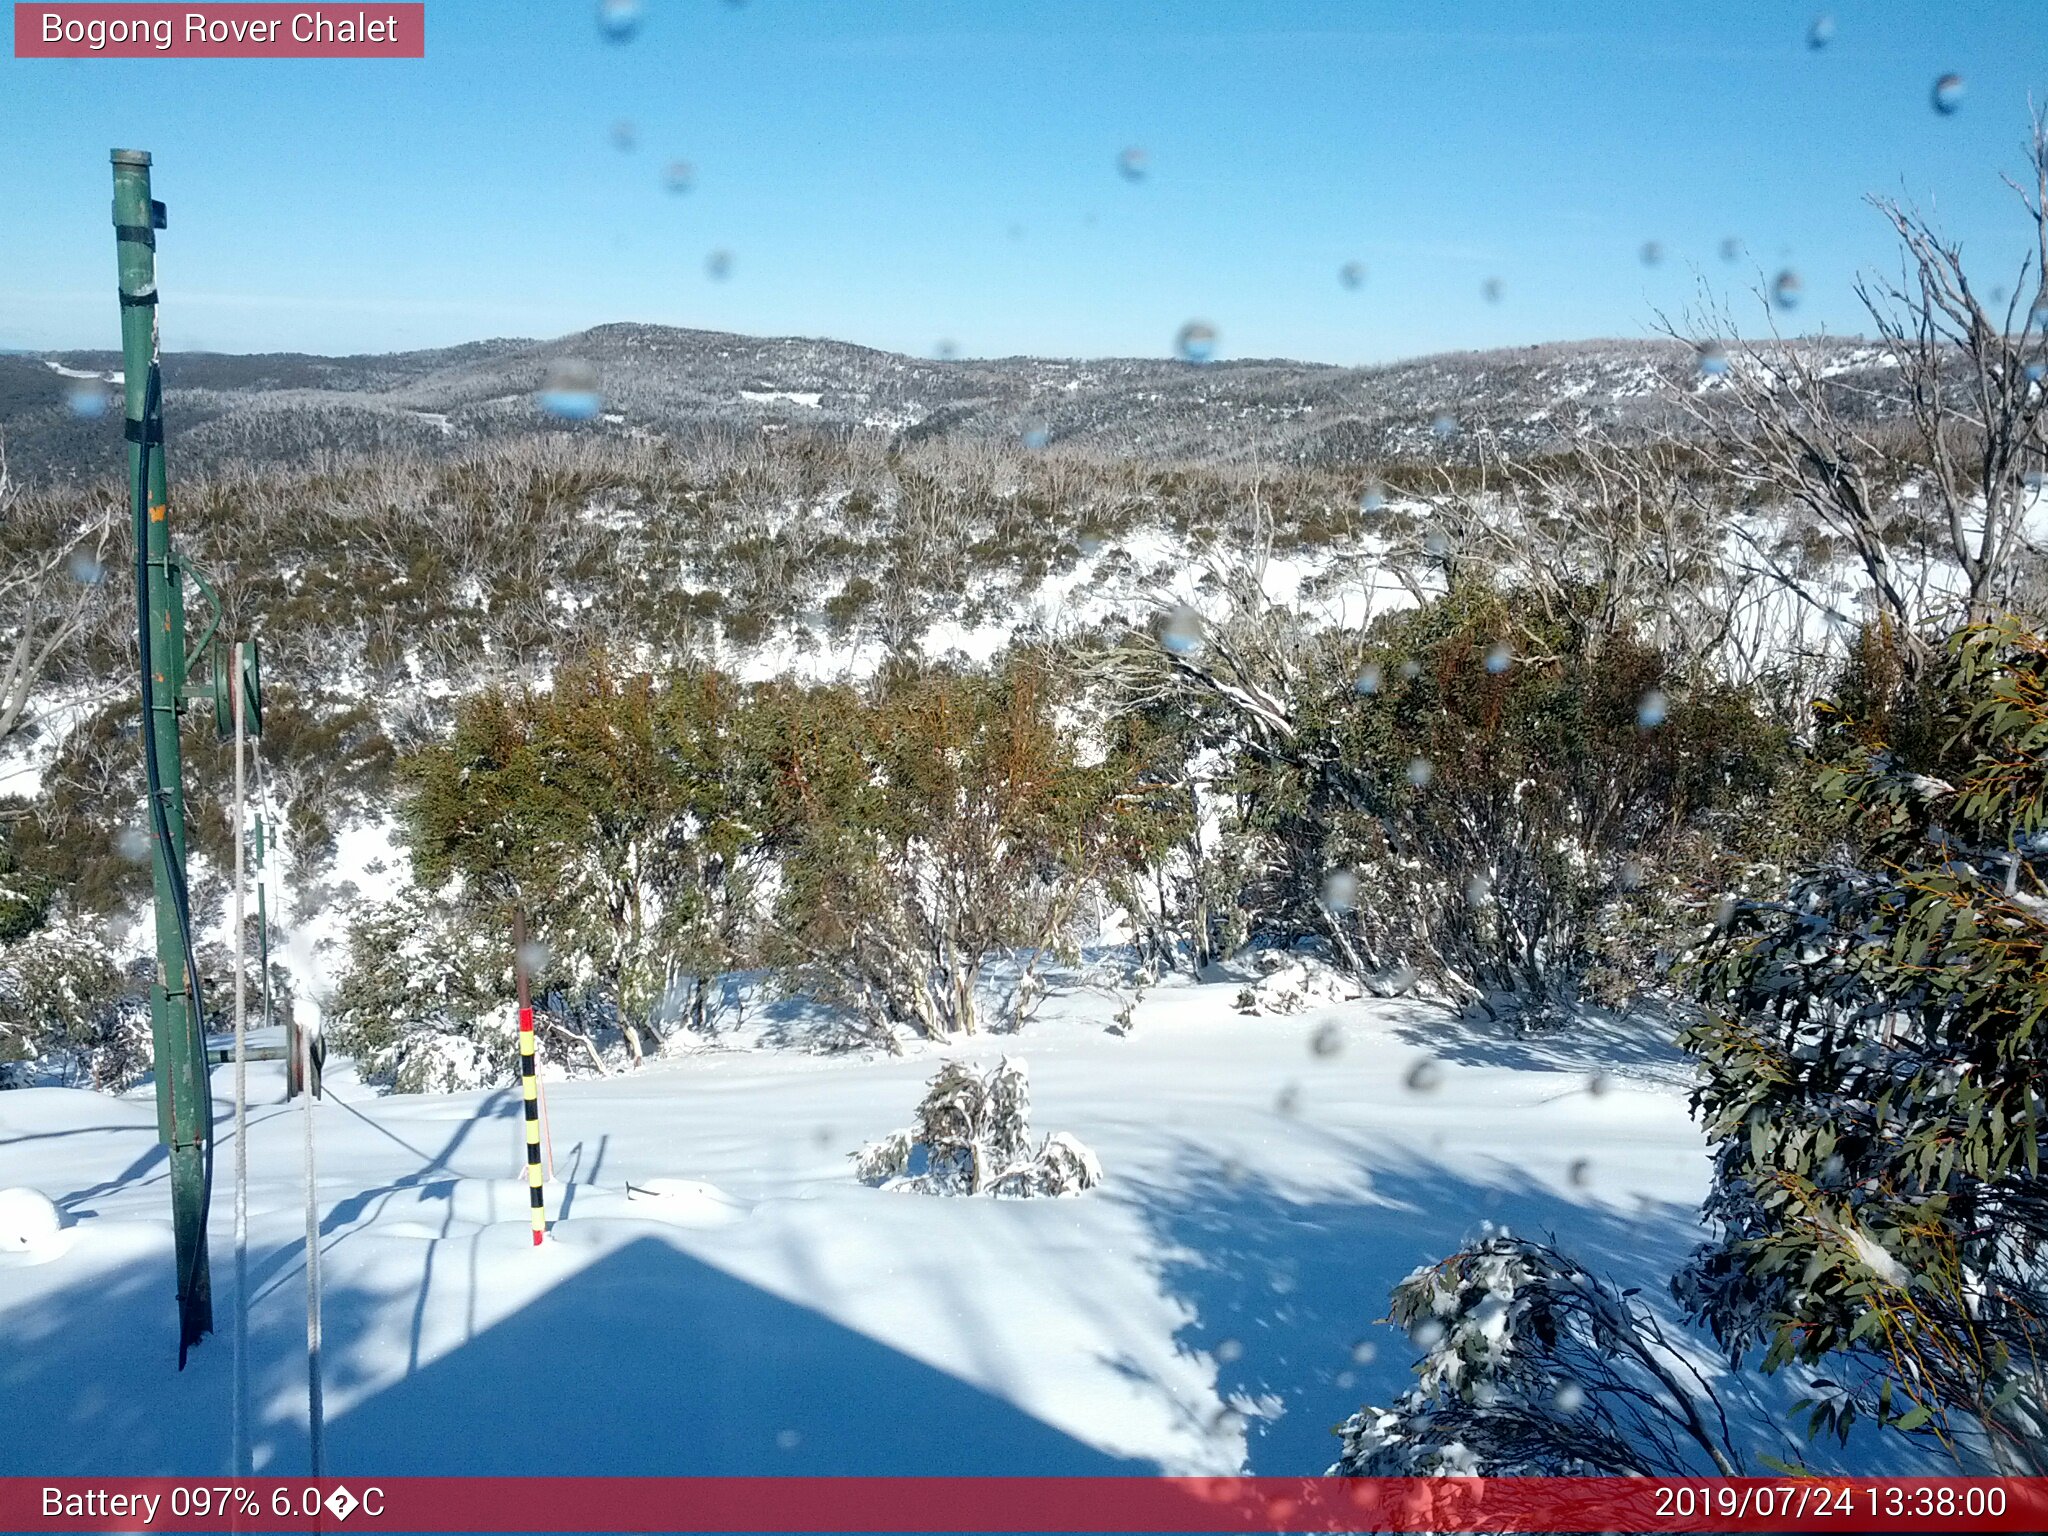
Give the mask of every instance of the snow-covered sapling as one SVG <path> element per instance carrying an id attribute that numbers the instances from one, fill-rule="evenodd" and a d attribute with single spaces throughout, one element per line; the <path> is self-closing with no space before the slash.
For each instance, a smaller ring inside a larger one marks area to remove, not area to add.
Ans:
<path id="1" fill-rule="evenodd" d="M 1629 1291 L 1617 1291 L 1554 1248 L 1499 1232 L 1409 1276 L 1392 1292 L 1390 1321 L 1405 1327 L 1425 1352 L 1415 1368 L 1418 1384 L 1389 1408 L 1365 1407 L 1337 1427 L 1343 1448 L 1333 1476 L 1732 1475 L 1740 1470 L 1725 1417 L 1704 1378 Z"/>
<path id="2" fill-rule="evenodd" d="M 915 1123 L 853 1153 L 857 1174 L 866 1183 L 909 1192 L 1027 1197 L 1076 1194 L 1102 1183 L 1102 1172 L 1094 1153 L 1066 1133 L 1052 1133 L 1033 1151 L 1030 1145 L 1028 1080 L 1024 1061 L 1007 1056 L 984 1076 L 968 1063 L 948 1061 L 930 1081 Z"/>

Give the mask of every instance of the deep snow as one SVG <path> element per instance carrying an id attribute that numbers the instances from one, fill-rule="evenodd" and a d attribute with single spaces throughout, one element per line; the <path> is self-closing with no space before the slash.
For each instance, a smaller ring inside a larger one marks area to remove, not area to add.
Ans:
<path id="1" fill-rule="evenodd" d="M 1708 1165 L 1684 1102 L 1685 1073 L 1648 1024 L 1591 1019 L 1571 1042 L 1537 1046 L 1461 1029 L 1419 1002 L 1348 1002 L 1278 1019 L 1234 1013 L 1235 986 L 1180 981 L 1150 991 L 1127 1038 L 1104 1031 L 1115 1000 L 1074 986 L 1017 1035 L 984 1035 L 954 1048 L 986 1066 L 1006 1052 L 1029 1062 L 1035 1129 L 1073 1132 L 1101 1157 L 1106 1185 L 1079 1198 L 1005 1201 L 901 1195 L 858 1184 L 847 1154 L 906 1120 L 941 1053 L 834 1058 L 747 1042 L 672 1056 L 636 1073 L 549 1083 L 551 1242 L 530 1247 L 517 1090 L 421 1097 L 377 1095 L 332 1061 L 318 1123 L 331 1473 L 1320 1473 L 1336 1455 L 1331 1426 L 1364 1401 L 1390 1402 L 1406 1385 L 1414 1348 L 1379 1319 L 1393 1281 L 1492 1222 L 1560 1237 L 1590 1263 L 1655 1296 L 1695 1233 Z M 219 1331 L 176 1373 L 166 1172 L 147 1084 L 120 1098 L 54 1087 L 0 1094 L 0 1185 L 42 1189 L 65 1215 L 60 1237 L 36 1253 L 0 1252 L 0 1474 L 203 1474 L 229 1470 L 232 1140 L 220 1144 L 211 1243 Z M 252 1066 L 251 1337 L 256 1471 L 293 1476 L 306 1468 L 301 1113 L 282 1104 L 281 1067 Z M 1730 1386 L 1764 1398 L 1747 1449 L 1783 1453 L 1784 1384 Z M 214 1075 L 224 1117 L 231 1074 Z"/>

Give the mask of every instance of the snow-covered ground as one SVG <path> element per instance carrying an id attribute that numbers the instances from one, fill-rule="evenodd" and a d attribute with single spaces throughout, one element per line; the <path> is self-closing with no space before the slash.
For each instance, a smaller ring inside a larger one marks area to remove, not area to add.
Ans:
<path id="1" fill-rule="evenodd" d="M 531 1248 L 517 1090 L 434 1097 L 377 1096 L 333 1063 L 317 1117 L 330 1471 L 352 1473 L 1320 1473 L 1335 1456 L 1331 1426 L 1363 1401 L 1389 1402 L 1407 1383 L 1413 1347 L 1379 1319 L 1392 1282 L 1492 1223 L 1561 1238 L 1589 1262 L 1654 1297 L 1694 1236 L 1707 1162 L 1684 1103 L 1684 1071 L 1647 1029 L 1594 1020 L 1572 1043 L 1530 1044 L 1464 1031 L 1420 1003 L 1350 1002 L 1278 1019 L 1234 1013 L 1235 986 L 1168 982 L 1146 995 L 1128 1038 L 1104 1031 L 1115 1000 L 1075 986 L 1016 1035 L 983 1036 L 957 1049 L 981 1063 L 1011 1052 L 1029 1062 L 1036 1132 L 1070 1131 L 1100 1155 L 1107 1183 L 1080 1198 L 1005 1201 L 896 1194 L 857 1183 L 847 1154 L 906 1122 L 941 1052 L 864 1059 L 773 1048 L 757 1039 L 671 1057 L 633 1074 L 549 1083 L 551 1242 Z M 0 1473 L 212 1473 L 229 1464 L 232 1139 L 219 1146 L 211 1237 L 219 1331 L 176 1373 L 166 1166 L 147 1085 L 119 1098 L 51 1087 L 0 1094 L 0 1187 L 30 1185 L 55 1199 L 67 1225 L 42 1251 L 0 1256 Z M 281 1067 L 252 1067 L 250 1321 L 256 1470 L 291 1476 L 306 1466 L 301 1112 L 282 1104 Z M 1769 1386 L 1756 1422 L 1782 1425 L 1784 1389 Z M 1747 1449 L 1787 1452 L 1775 1428 Z"/>

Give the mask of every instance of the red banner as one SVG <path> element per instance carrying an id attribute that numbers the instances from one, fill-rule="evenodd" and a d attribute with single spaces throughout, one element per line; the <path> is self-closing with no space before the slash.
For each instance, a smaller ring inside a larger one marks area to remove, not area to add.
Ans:
<path id="1" fill-rule="evenodd" d="M 0 1531 L 806 1532 L 1573 1532 L 2039 1532 L 2048 1529 L 2048 1479 L 1404 1479 L 1130 1478 L 626 1478 L 62 1479 L 0 1478 Z"/>
<path id="2" fill-rule="evenodd" d="M 155 3 L 16 3 L 14 7 L 14 54 L 18 58 L 423 58 L 425 51 L 424 3 L 375 3 L 366 4 L 203 3 L 186 5 Z"/>

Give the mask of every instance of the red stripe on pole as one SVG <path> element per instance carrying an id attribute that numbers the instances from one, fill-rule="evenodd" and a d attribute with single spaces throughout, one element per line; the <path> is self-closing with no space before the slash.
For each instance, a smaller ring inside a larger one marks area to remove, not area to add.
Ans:
<path id="1" fill-rule="evenodd" d="M 2048 1530 L 2048 1479 L 1341 1479 L 1092 1477 L 1088 1478 L 387 1478 L 367 1476 L 316 1480 L 0 1479 L 0 1531 L 217 1530 L 230 1523 L 248 1532 L 355 1529 L 395 1531 L 840 1532 L 1571 1532 L 2012 1532 Z"/>
<path id="2" fill-rule="evenodd" d="M 531 1033 L 534 1028 L 534 1011 L 530 1006 L 519 1009 L 519 1028 L 522 1032 Z"/>

